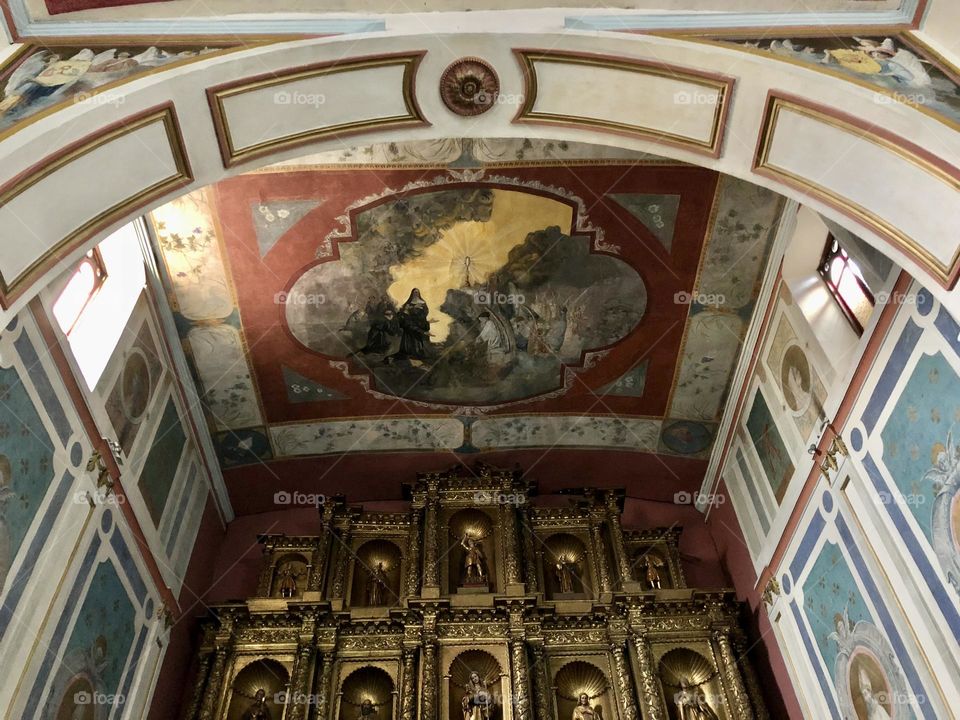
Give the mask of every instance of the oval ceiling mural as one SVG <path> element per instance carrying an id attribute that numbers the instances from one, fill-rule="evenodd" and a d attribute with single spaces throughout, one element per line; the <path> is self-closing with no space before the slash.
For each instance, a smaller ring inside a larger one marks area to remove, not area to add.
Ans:
<path id="1" fill-rule="evenodd" d="M 471 184 L 456 188 L 390 196 L 352 214 L 355 237 L 338 242 L 339 257 L 318 262 L 297 278 L 289 289 L 284 313 L 291 334 L 308 349 L 326 356 L 349 359 L 353 373 L 369 372 L 381 393 L 427 402 L 472 405 L 502 403 L 537 396 L 562 387 L 563 366 L 580 366 L 587 352 L 615 345 L 635 328 L 646 311 L 646 288 L 637 271 L 618 257 L 592 250 L 590 236 L 576 235 L 576 205 L 565 199 L 523 189 Z"/>

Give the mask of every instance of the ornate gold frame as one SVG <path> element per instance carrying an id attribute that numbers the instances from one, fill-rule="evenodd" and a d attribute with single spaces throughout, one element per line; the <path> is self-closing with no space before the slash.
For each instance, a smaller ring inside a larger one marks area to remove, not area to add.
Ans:
<path id="1" fill-rule="evenodd" d="M 960 246 L 955 251 L 948 265 L 943 263 L 924 248 L 923 244 L 872 211 L 827 188 L 784 168 L 779 167 L 770 162 L 769 156 L 780 112 L 786 109 L 847 133 L 855 134 L 858 139 L 870 142 L 912 164 L 960 193 L 960 170 L 936 158 L 925 150 L 905 139 L 876 127 L 867 127 L 855 118 L 840 112 L 808 102 L 804 99 L 770 91 L 753 162 L 753 171 L 758 174 L 789 185 L 814 198 L 830 205 L 854 220 L 869 227 L 926 268 L 946 289 L 952 289 L 960 272 Z"/>
<path id="2" fill-rule="evenodd" d="M 702 72 L 664 63 L 633 59 L 627 60 L 611 56 L 548 50 L 514 49 L 523 72 L 525 83 L 524 101 L 513 120 L 514 123 L 538 123 L 590 129 L 637 137 L 676 146 L 714 157 L 719 157 L 729 110 L 729 99 L 732 95 L 735 81 L 732 77 Z M 709 142 L 702 142 L 683 136 L 642 126 L 581 116 L 540 112 L 534 110 L 538 95 L 536 62 L 548 62 L 618 70 L 684 81 L 717 91 L 718 95 Z"/>
<path id="3" fill-rule="evenodd" d="M 168 178 L 163 179 L 104 210 L 62 238 L 54 245 L 45 251 L 15 278 L 6 278 L 0 272 L 0 307 L 8 308 L 11 302 L 44 272 L 83 242 L 108 225 L 176 189 L 185 187 L 194 179 L 175 110 L 172 103 L 167 103 L 126 118 L 46 157 L 14 178 L 0 189 L 0 207 L 4 206 L 37 183 L 60 169 L 119 138 L 157 122 L 162 122 L 177 171 Z"/>
<path id="4" fill-rule="evenodd" d="M 419 107 L 415 93 L 416 72 L 426 51 L 372 56 L 325 62 L 242 79 L 207 89 L 207 96 L 224 166 L 229 168 L 246 161 L 279 151 L 332 137 L 344 137 L 377 130 L 429 126 L 428 122 Z M 266 88 L 278 86 L 297 81 L 364 69 L 391 66 L 399 66 L 404 68 L 402 91 L 407 114 L 361 120 L 309 130 L 263 142 L 238 150 L 234 142 L 224 104 L 225 99 Z"/>

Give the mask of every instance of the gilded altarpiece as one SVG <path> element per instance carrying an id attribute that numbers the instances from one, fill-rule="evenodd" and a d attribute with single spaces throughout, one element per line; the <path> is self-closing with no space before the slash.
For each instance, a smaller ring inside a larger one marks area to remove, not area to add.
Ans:
<path id="1" fill-rule="evenodd" d="M 679 529 L 622 529 L 623 492 L 585 488 L 571 493 L 567 506 L 537 504 L 536 487 L 517 472 L 480 467 L 477 476 L 462 477 L 454 472 L 422 475 L 404 488 L 410 509 L 399 513 L 370 513 L 333 497 L 320 510 L 317 536 L 262 535 L 264 559 L 256 596 L 242 602 L 215 606 L 206 625 L 186 720 L 640 720 L 740 720 L 767 717 L 737 621 L 740 609 L 731 592 L 687 588 L 678 550 Z"/>

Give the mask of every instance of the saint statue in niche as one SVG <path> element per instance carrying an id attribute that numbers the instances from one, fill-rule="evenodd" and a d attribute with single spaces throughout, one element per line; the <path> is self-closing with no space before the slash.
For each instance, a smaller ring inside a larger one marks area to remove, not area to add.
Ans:
<path id="1" fill-rule="evenodd" d="M 369 575 L 367 587 L 367 598 L 369 606 L 379 606 L 385 604 L 385 599 L 387 587 L 387 576 L 382 562 L 378 562 L 377 567 L 369 571 Z"/>
<path id="2" fill-rule="evenodd" d="M 461 539 L 461 545 L 465 551 L 464 562 L 464 574 L 463 583 L 469 585 L 486 584 L 488 576 L 485 555 L 481 541 L 472 537 L 465 532 Z"/>
<path id="3" fill-rule="evenodd" d="M 362 701 L 358 709 L 357 716 L 357 720 L 371 720 L 377 718 L 378 715 L 376 707 L 371 699 L 367 698 Z"/>
<path id="4" fill-rule="evenodd" d="M 478 672 L 472 671 L 465 687 L 465 691 L 462 701 L 463 720 L 490 720 L 493 703 L 493 698 L 487 687 L 487 683 L 481 678 Z"/>
<path id="5" fill-rule="evenodd" d="M 272 715 L 267 705 L 266 692 L 263 688 L 259 688 L 256 692 L 253 698 L 253 703 L 242 716 L 242 720 L 272 720 Z"/>
<path id="6" fill-rule="evenodd" d="M 709 704 L 705 694 L 699 685 L 691 685 L 685 678 L 681 678 L 679 691 L 675 694 L 674 699 L 680 720 L 719 720 L 718 716 Z"/>
<path id="7" fill-rule="evenodd" d="M 287 599 L 294 598 L 298 593 L 298 588 L 297 583 L 302 574 L 297 571 L 291 563 L 287 563 L 281 567 L 278 573 L 278 578 L 279 582 L 278 587 L 280 597 Z"/>
<path id="8" fill-rule="evenodd" d="M 662 579 L 659 571 L 664 565 L 663 560 L 657 555 L 653 553 L 647 553 L 642 559 L 646 567 L 646 579 L 650 589 L 662 589 Z"/>
<path id="9" fill-rule="evenodd" d="M 561 558 L 556 562 L 555 569 L 556 575 L 561 593 L 570 593 L 574 592 L 573 587 L 573 564 Z"/>
<path id="10" fill-rule="evenodd" d="M 595 710 L 590 704 L 590 699 L 587 693 L 580 693 L 577 706 L 573 709 L 572 720 L 600 720 L 602 709 L 598 703 Z"/>

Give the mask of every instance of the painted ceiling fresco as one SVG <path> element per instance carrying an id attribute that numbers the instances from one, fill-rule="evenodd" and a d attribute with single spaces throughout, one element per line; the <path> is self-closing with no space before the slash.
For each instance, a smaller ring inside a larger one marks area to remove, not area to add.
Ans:
<path id="1" fill-rule="evenodd" d="M 756 54 L 766 55 L 828 73 L 865 85 L 882 94 L 881 102 L 911 105 L 954 128 L 960 127 L 960 79 L 953 68 L 911 34 L 902 33 L 896 35 L 816 36 L 724 38 L 722 42 Z"/>
<path id="2" fill-rule="evenodd" d="M 624 151 L 541 141 L 448 141 L 348 149 L 242 175 L 177 200 L 153 213 L 152 220 L 168 296 L 225 469 L 279 460 L 360 453 L 418 451 L 463 456 L 478 452 L 560 448 L 623 450 L 693 460 L 688 466 L 703 474 L 782 209 L 782 199 L 766 190 L 704 169 Z"/>
<path id="3" fill-rule="evenodd" d="M 217 51 L 204 46 L 172 46 L 166 47 L 144 46 L 102 47 L 25 45 L 0 67 L 0 136 L 7 134 L 29 118 L 34 118 L 70 102 L 117 106 L 124 102 L 124 97 L 102 94 L 107 90 L 127 80 L 154 70 L 190 61 Z"/>

